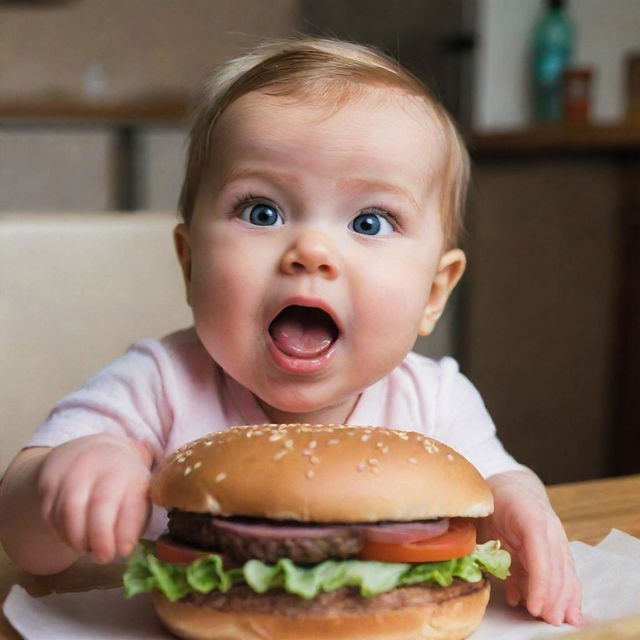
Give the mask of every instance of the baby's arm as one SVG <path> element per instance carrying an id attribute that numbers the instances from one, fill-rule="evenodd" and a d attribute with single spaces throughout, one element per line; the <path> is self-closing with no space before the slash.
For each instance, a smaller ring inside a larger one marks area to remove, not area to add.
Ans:
<path id="1" fill-rule="evenodd" d="M 494 514 L 484 522 L 479 531 L 481 539 L 500 539 L 512 555 L 511 575 L 507 582 L 506 593 L 507 600 L 513 607 L 522 602 L 533 616 L 537 616 L 556 626 L 564 622 L 577 625 L 582 624 L 581 605 L 581 588 L 562 524 L 550 505 L 544 486 L 535 474 L 527 470 L 519 470 L 497 474 L 487 479 L 494 493 L 495 505 Z"/>
<path id="2" fill-rule="evenodd" d="M 36 447 L 24 450 L 16 457 L 6 472 L 0 485 L 0 539 L 8 555 L 24 570 L 38 574 L 56 573 L 68 567 L 81 555 L 92 554 L 98 562 L 110 562 L 117 555 L 128 556 L 148 521 L 150 507 L 147 495 L 152 455 L 142 443 L 126 437 L 101 434 L 83 437 L 52 448 Z"/>

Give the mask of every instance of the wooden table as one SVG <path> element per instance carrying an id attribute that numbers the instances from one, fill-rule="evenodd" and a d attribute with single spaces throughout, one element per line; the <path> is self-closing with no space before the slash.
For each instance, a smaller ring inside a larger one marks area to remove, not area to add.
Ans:
<path id="1" fill-rule="evenodd" d="M 550 487 L 548 492 L 553 505 L 564 524 L 569 539 L 596 544 L 614 527 L 640 538 L 640 475 L 626 477 L 567 484 Z M 12 585 L 20 584 L 35 596 L 58 592 L 81 591 L 96 588 L 114 587 L 119 584 L 122 566 L 96 566 L 82 560 L 65 571 L 53 576 L 31 576 L 21 571 L 11 563 L 0 548 L 0 604 L 4 601 Z M 19 636 L 0 613 L 0 640 L 19 640 Z M 613 638 L 617 636 L 610 634 L 601 637 Z"/>
<path id="2" fill-rule="evenodd" d="M 548 488 L 548 493 L 552 504 L 563 523 L 569 540 L 578 540 L 594 545 L 601 541 L 612 528 L 618 528 L 640 539 L 640 475 L 623 477 L 557 485 Z"/>

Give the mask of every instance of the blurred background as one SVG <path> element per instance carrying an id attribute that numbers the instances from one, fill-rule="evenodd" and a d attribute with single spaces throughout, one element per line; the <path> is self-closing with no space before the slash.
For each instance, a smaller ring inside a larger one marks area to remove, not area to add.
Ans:
<path id="1" fill-rule="evenodd" d="M 175 329 L 174 318 L 188 320 L 169 241 L 182 175 L 189 110 L 200 87 L 218 63 L 265 39 L 305 33 L 352 39 L 381 47 L 429 84 L 457 119 L 469 144 L 474 165 L 464 244 L 470 267 L 434 337 L 417 342 L 416 350 L 431 356 L 454 355 L 483 396 L 507 448 L 550 484 L 640 471 L 640 0 L 173 0 L 0 0 L 0 368 L 3 388 L 0 413 L 0 468 L 47 411 L 45 407 L 144 333 Z M 126 270 L 114 280 L 100 276 L 98 265 Z M 53 358 L 51 350 L 76 342 L 64 359 Z M 169 268 L 165 289 L 148 294 Z M 90 305 L 95 305 L 93 320 L 78 314 Z M 116 341 L 94 337 L 104 333 L 119 331 Z M 114 295 L 116 299 L 109 311 L 99 305 Z M 152 245 L 161 236 L 160 258 Z"/>

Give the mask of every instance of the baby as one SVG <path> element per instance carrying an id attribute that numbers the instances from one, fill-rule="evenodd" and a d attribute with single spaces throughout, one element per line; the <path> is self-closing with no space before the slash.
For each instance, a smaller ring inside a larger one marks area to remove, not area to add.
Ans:
<path id="1" fill-rule="evenodd" d="M 163 514 L 151 510 L 147 493 L 150 475 L 159 460 L 185 442 L 235 424 L 310 422 L 363 424 L 417 429 L 456 448 L 480 469 L 495 493 L 495 514 L 479 530 L 480 539 L 497 538 L 512 552 L 513 564 L 505 597 L 553 624 L 581 624 L 581 594 L 565 534 L 539 479 L 505 452 L 478 393 L 449 357 L 437 362 L 411 352 L 416 336 L 431 333 L 465 267 L 465 255 L 456 246 L 468 177 L 468 158 L 451 118 L 422 84 L 392 61 L 367 48 L 336 41 L 303 39 L 264 46 L 224 66 L 207 87 L 193 126 L 180 205 L 183 221 L 175 229 L 175 242 L 195 327 L 158 340 L 141 341 L 94 377 L 82 389 L 61 400 L 11 464 L 1 485 L 0 508 L 12 516 L 0 518 L 0 537 L 9 556 L 25 570 L 40 574 L 59 572 L 85 553 L 104 563 L 130 553 L 141 534 L 156 536 L 164 529 Z"/>

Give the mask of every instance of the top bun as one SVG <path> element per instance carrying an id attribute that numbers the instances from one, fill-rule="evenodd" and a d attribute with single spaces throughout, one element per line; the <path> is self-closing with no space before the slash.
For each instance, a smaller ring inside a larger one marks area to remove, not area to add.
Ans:
<path id="1" fill-rule="evenodd" d="M 227 516 L 235 515 L 314 522 L 371 522 L 383 520 L 405 521 L 451 517 L 483 517 L 493 512 L 493 498 L 489 487 L 476 468 L 457 452 L 443 444 L 416 432 L 392 430 L 387 428 L 326 425 L 289 424 L 235 427 L 200 438 L 181 447 L 161 464 L 151 483 L 151 500 L 160 507 Z"/>

